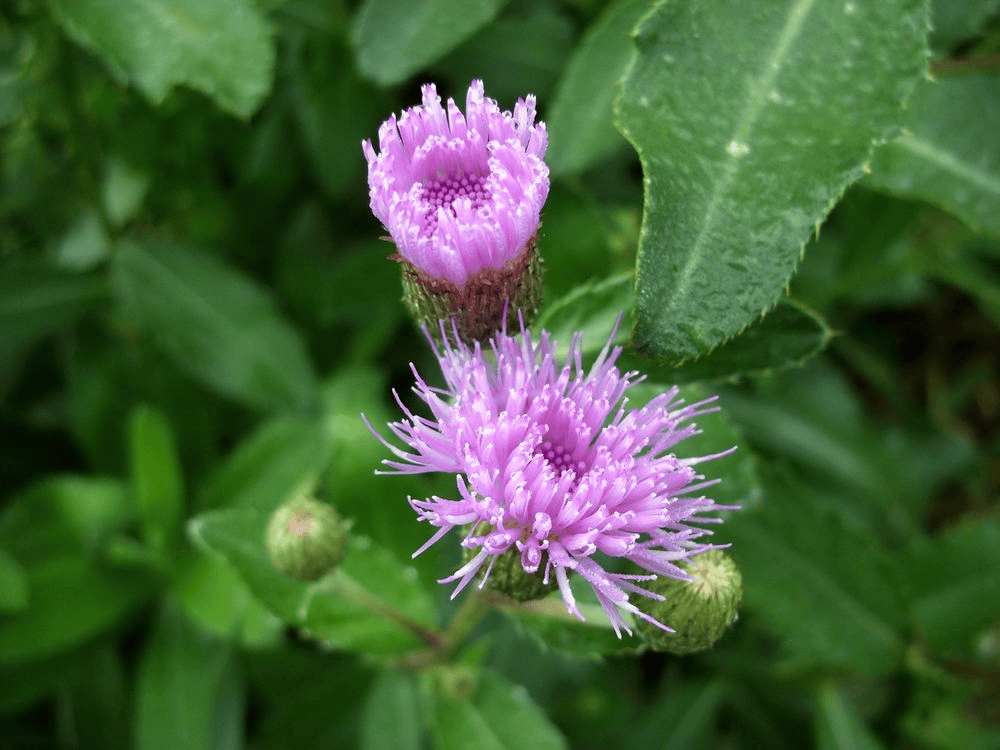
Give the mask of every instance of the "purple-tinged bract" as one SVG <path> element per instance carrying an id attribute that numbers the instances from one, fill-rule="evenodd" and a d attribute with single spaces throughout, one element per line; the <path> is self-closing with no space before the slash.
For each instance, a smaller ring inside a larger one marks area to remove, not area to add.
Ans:
<path id="1" fill-rule="evenodd" d="M 588 372 L 583 369 L 580 333 L 574 336 L 564 363 L 556 356 L 556 344 L 543 331 L 537 341 L 522 327 L 520 338 L 497 332 L 485 352 L 477 342 L 472 347 L 447 336 L 442 325 L 443 344 L 434 348 L 448 387 L 432 388 L 416 373 L 415 393 L 429 406 L 433 418 L 415 415 L 399 402 L 407 418 L 388 425 L 409 451 L 384 442 L 400 460 L 383 462 L 397 473 L 447 472 L 457 474 L 458 499 L 409 499 L 419 518 L 439 528 L 415 556 L 457 526 L 470 529 L 462 542 L 472 558 L 443 582 L 458 581 L 453 597 L 481 572 L 484 584 L 497 557 L 513 550 L 526 573 L 540 573 L 547 584 L 554 577 L 569 612 L 583 619 L 569 584 L 568 573 L 575 572 L 589 583 L 614 627 L 631 633 L 623 611 L 670 630 L 628 601 L 630 592 L 662 601 L 662 597 L 637 585 L 660 576 L 693 580 L 677 563 L 716 546 L 696 541 L 712 532 L 689 525 L 721 520 L 701 515 L 725 508 L 698 493 L 716 483 L 698 474 L 693 466 L 717 456 L 678 458 L 670 449 L 698 431 L 691 419 L 717 410 L 710 399 L 684 406 L 675 387 L 636 409 L 628 409 L 626 392 L 643 378 L 614 366 L 622 348 L 606 345 Z M 598 554 L 629 560 L 648 574 L 608 572 L 598 561 Z"/>
<path id="2" fill-rule="evenodd" d="M 443 279 L 461 287 L 470 276 L 486 268 L 502 268 L 532 242 L 549 188 L 548 169 L 542 159 L 548 143 L 544 123 L 535 123 L 535 98 L 531 95 L 517 102 L 513 112 L 502 112 L 495 101 L 485 97 L 482 81 L 475 80 L 468 89 L 465 116 L 451 99 L 443 106 L 433 83 L 422 86 L 423 104 L 404 111 L 398 119 L 393 115 L 379 128 L 379 154 L 367 139 L 362 145 L 367 160 L 371 210 L 387 229 L 402 258 L 432 277 Z"/>

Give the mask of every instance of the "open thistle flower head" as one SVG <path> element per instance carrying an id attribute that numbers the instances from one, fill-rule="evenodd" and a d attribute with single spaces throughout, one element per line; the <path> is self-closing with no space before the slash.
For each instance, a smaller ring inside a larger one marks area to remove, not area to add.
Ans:
<path id="1" fill-rule="evenodd" d="M 443 582 L 458 581 L 453 597 L 481 573 L 483 586 L 499 555 L 516 554 L 524 571 L 555 581 L 568 611 L 583 619 L 569 584 L 569 573 L 576 573 L 589 583 L 616 631 L 630 632 L 625 612 L 670 630 L 628 600 L 631 593 L 662 601 L 663 597 L 639 585 L 662 576 L 688 581 L 693 579 L 678 563 L 717 546 L 697 541 L 712 532 L 690 525 L 721 520 L 704 514 L 732 506 L 720 506 L 699 492 L 716 483 L 696 473 L 695 465 L 718 456 L 679 458 L 670 449 L 698 431 L 691 419 L 717 410 L 711 399 L 684 406 L 675 387 L 630 411 L 625 393 L 643 378 L 614 366 L 622 348 L 606 345 L 588 372 L 582 365 L 581 334 L 575 334 L 564 362 L 557 357 L 555 344 L 544 331 L 536 341 L 522 326 L 520 338 L 498 331 L 485 352 L 478 342 L 471 346 L 444 335 L 435 349 L 447 386 L 433 389 L 416 373 L 415 393 L 428 405 L 433 418 L 415 415 L 398 400 L 406 418 L 388 426 L 409 449 L 404 450 L 382 439 L 399 460 L 383 461 L 395 473 L 447 472 L 456 474 L 458 498 L 409 499 L 419 518 L 439 528 L 415 556 L 456 527 L 469 528 L 462 542 L 472 558 Z M 612 573 L 601 564 L 602 557 L 628 559 L 646 573 Z"/>
<path id="2" fill-rule="evenodd" d="M 517 102 L 513 112 L 502 112 L 495 101 L 485 97 L 483 82 L 476 80 L 469 86 L 464 116 L 451 98 L 444 107 L 433 83 L 422 86 L 423 104 L 406 110 L 397 118 L 394 114 L 379 128 L 379 153 L 367 139 L 362 145 L 368 165 L 371 210 L 387 229 L 402 258 L 431 277 L 442 279 L 461 287 L 471 275 L 488 268 L 501 268 L 514 259 L 532 242 L 549 188 L 548 169 L 542 159 L 548 143 L 544 123 L 535 123 L 535 97 L 530 95 Z"/>

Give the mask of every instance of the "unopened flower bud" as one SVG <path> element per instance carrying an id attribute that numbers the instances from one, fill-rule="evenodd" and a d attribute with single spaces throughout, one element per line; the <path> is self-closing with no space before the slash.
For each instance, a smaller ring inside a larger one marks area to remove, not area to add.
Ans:
<path id="1" fill-rule="evenodd" d="M 638 597 L 634 602 L 639 609 L 675 631 L 669 633 L 642 619 L 638 623 L 638 630 L 653 650 L 685 655 L 710 648 L 735 620 L 742 597 L 742 577 L 734 561 L 720 549 L 710 549 L 680 564 L 696 580 L 684 581 L 662 576 L 645 585 L 648 589 L 665 597 L 663 602 Z"/>
<path id="2" fill-rule="evenodd" d="M 300 581 L 315 581 L 333 571 L 343 560 L 346 555 L 349 524 L 342 519 L 331 505 L 319 501 L 306 493 L 296 496 L 278 508 L 271 517 L 266 534 L 266 545 L 269 556 L 274 566 L 293 579 Z"/>
<path id="3" fill-rule="evenodd" d="M 523 568 L 522 553 L 513 545 L 511 548 L 495 557 L 489 576 L 486 581 L 485 588 L 505 595 L 519 602 L 526 602 L 543 598 L 556 589 L 557 585 L 553 575 L 548 583 L 544 583 L 544 559 L 535 572 L 528 572 Z M 465 564 L 471 562 L 480 552 L 480 548 L 465 548 L 463 556 Z M 483 533 L 492 531 L 492 526 L 481 523 L 477 529 Z"/>

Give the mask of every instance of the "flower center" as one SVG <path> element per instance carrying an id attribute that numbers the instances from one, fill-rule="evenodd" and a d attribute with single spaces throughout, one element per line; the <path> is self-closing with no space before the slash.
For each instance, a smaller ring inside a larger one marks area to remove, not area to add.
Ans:
<path id="1" fill-rule="evenodd" d="M 538 447 L 538 451 L 546 461 L 557 473 L 561 474 L 569 470 L 575 471 L 578 478 L 586 472 L 588 467 L 587 462 L 583 460 L 575 460 L 570 450 L 558 443 L 554 443 L 548 436 Z"/>
<path id="2" fill-rule="evenodd" d="M 421 197 L 426 206 L 426 220 L 428 229 L 433 230 L 437 224 L 438 209 L 443 207 L 455 215 L 454 203 L 461 199 L 469 199 L 473 210 L 477 210 L 488 202 L 491 196 L 485 186 L 486 176 L 473 173 L 460 172 L 432 177 L 424 182 Z"/>

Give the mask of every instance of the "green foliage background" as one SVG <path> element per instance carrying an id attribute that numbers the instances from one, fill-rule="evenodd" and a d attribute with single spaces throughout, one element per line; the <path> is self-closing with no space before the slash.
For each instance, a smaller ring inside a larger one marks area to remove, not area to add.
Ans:
<path id="1" fill-rule="evenodd" d="M 1000 748 L 1000 3 L 989 0 L 713 0 L 0 0 L 0 748 L 282 749 L 557 748 Z M 547 298 L 538 322 L 564 343 L 580 329 L 593 356 L 624 309 L 622 366 L 649 374 L 637 400 L 682 382 L 691 397 L 719 392 L 722 408 L 683 449 L 695 456 L 741 446 L 705 470 L 723 479 L 715 497 L 744 506 L 715 531 L 744 570 L 745 602 L 739 621 L 711 652 L 683 658 L 643 652 L 640 640 L 617 640 L 593 606 L 586 626 L 568 617 L 557 598 L 521 608 L 499 602 L 466 639 L 439 579 L 460 556 L 444 542 L 412 561 L 425 536 L 405 498 L 454 492 L 446 478 L 373 476 L 386 451 L 362 425 L 362 411 L 378 426 L 396 417 L 390 389 L 409 392 L 411 362 L 432 377 L 436 362 L 402 310 L 398 272 L 369 209 L 361 144 L 389 113 L 416 104 L 423 81 L 460 100 L 474 76 L 505 109 L 531 91 L 549 128 L 553 182 L 540 233 Z M 268 564 L 262 537 L 271 510 L 306 485 L 355 522 L 344 568 L 315 584 L 291 582 Z"/>

